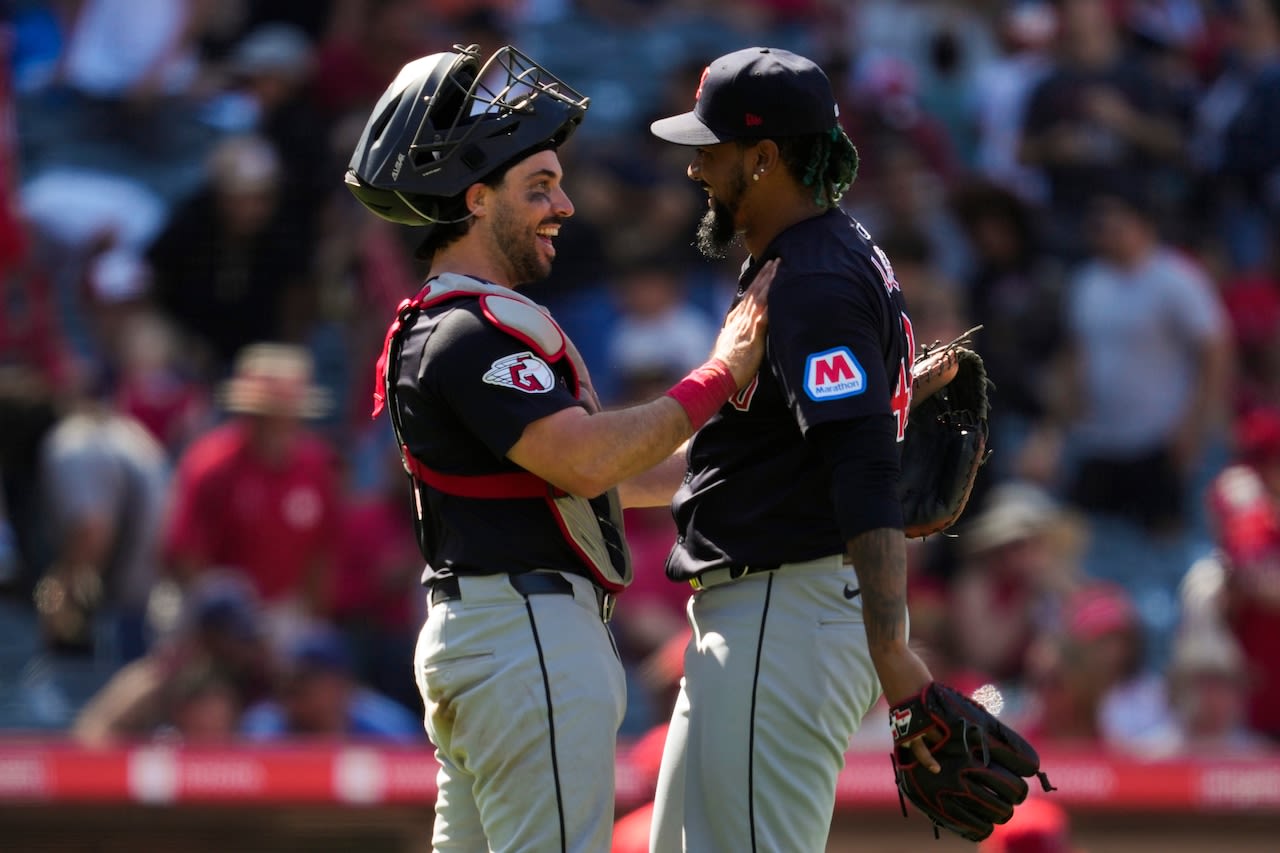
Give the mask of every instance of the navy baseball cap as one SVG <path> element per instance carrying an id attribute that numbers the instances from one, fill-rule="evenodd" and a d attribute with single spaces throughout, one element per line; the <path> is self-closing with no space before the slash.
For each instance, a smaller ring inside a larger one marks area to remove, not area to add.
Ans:
<path id="1" fill-rule="evenodd" d="M 713 61 L 703 72 L 693 111 L 652 122 L 650 131 L 661 139 L 684 145 L 708 145 L 731 140 L 809 135 L 829 132 L 837 124 L 838 108 L 830 81 L 820 67 L 810 60 L 786 50 L 766 47 L 753 47 L 727 54 Z"/>

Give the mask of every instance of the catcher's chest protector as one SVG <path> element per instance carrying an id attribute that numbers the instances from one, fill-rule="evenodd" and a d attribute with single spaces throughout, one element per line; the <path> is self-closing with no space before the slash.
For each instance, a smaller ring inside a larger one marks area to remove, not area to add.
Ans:
<path id="1" fill-rule="evenodd" d="M 516 291 L 447 272 L 430 281 L 416 297 L 402 301 L 388 332 L 377 364 L 373 416 L 377 416 L 385 405 L 391 416 L 405 468 L 415 482 L 415 489 L 425 485 L 448 494 L 473 498 L 544 498 L 567 542 L 599 585 L 612 592 L 622 591 L 632 580 L 631 558 L 623 534 L 622 511 L 616 488 L 592 500 L 568 494 L 529 472 L 483 475 L 449 475 L 436 471 L 411 454 L 403 439 L 394 399 L 394 372 L 387 369 L 397 358 L 399 331 L 419 312 L 453 299 L 478 298 L 486 321 L 530 347 L 565 378 L 574 394 L 593 412 L 599 410 L 599 403 L 590 389 L 585 364 L 554 319 L 536 303 Z M 416 505 L 420 538 L 423 534 L 421 514 L 426 503 L 418 498 Z"/>

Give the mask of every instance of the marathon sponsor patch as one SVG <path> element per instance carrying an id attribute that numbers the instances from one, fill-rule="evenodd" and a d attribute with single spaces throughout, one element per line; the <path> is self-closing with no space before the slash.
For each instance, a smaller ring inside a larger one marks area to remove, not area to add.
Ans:
<path id="1" fill-rule="evenodd" d="M 490 369 L 483 375 L 483 381 L 489 384 L 511 388 L 527 393 L 548 393 L 556 384 L 555 376 L 548 364 L 531 352 L 526 351 L 501 358 L 493 362 Z"/>
<path id="2" fill-rule="evenodd" d="M 867 380 L 866 372 L 848 347 L 839 347 L 809 355 L 806 361 L 805 376 L 805 391 L 811 399 L 818 402 L 859 395 L 866 390 Z"/>

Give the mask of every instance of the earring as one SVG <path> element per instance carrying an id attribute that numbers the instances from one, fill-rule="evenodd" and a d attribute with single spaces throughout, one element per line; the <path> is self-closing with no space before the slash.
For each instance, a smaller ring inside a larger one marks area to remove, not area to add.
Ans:
<path id="1" fill-rule="evenodd" d="M 760 177 L 760 175 L 757 171 L 757 173 L 753 173 L 752 178 L 753 181 L 758 181 Z"/>

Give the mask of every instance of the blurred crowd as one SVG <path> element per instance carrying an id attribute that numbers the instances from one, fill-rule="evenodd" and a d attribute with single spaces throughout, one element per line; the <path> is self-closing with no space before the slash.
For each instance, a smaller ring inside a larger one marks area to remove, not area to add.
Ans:
<path id="1" fill-rule="evenodd" d="M 410 665 L 423 604 L 405 480 L 387 423 L 369 419 L 375 357 L 397 302 L 420 287 L 414 232 L 370 217 L 341 183 L 347 160 L 372 103 L 405 61 L 458 44 L 516 45 L 592 98 L 586 123 L 561 154 L 576 214 L 562 232 L 553 278 L 527 289 L 567 327 L 609 406 L 652 397 L 707 356 L 743 257 L 710 263 L 690 245 L 704 197 L 685 176 L 685 152 L 650 139 L 649 120 L 688 109 L 705 62 L 736 47 L 768 43 L 809 55 L 826 68 L 841 98 L 841 120 L 861 152 L 861 173 L 844 202 L 895 263 L 919 341 L 947 341 L 972 326 L 994 383 L 990 456 L 963 521 L 947 535 L 911 542 L 911 635 L 937 675 L 976 692 L 1037 739 L 1154 755 L 1257 750 L 1280 734 L 1280 484 L 1280 0 L 85 0 L 2 1 L 0 110 L 0 730 L 67 733 L 81 740 L 356 737 L 425 742 Z M 637 578 L 612 623 L 632 679 L 624 737 L 649 761 L 678 680 L 687 590 L 665 580 L 661 568 L 675 534 L 667 511 L 627 511 Z M 852 747 L 885 748 L 889 734 L 870 725 Z"/>

